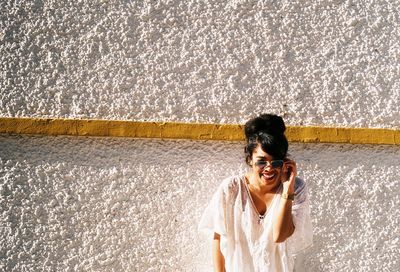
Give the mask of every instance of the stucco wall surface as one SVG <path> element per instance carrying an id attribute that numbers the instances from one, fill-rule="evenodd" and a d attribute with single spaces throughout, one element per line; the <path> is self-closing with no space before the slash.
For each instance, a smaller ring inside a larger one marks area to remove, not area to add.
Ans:
<path id="1" fill-rule="evenodd" d="M 205 237 L 197 232 L 196 227 L 202 212 L 222 178 L 247 171 L 243 162 L 242 143 L 226 142 L 170 140 L 171 141 L 135 139 L 35 136 L 2 136 L 0 138 L 0 218 L 1 222 L 0 241 L 0 271 L 211 271 L 211 237 Z M 297 260 L 298 266 L 296 271 L 399 271 L 400 197 L 398 193 L 400 184 L 399 147 L 314 144 L 291 144 L 290 152 L 297 161 L 300 169 L 299 175 L 308 183 L 311 200 L 312 217 L 314 228 L 314 246 Z"/>
<path id="2" fill-rule="evenodd" d="M 400 2 L 392 0 L 342 1 L 203 1 L 199 0 L 177 1 L 20 1 L 0 0 L 0 117 L 88 118 L 145 121 L 182 121 L 189 122 L 242 123 L 260 112 L 272 112 L 283 115 L 288 125 L 326 125 L 352 127 L 375 127 L 400 128 Z M 231 175 L 245 172 L 242 143 L 175 140 L 171 141 L 136 139 L 0 135 L 0 271 L 211 271 L 211 237 L 204 237 L 197 233 L 196 226 L 203 210 L 222 179 Z M 291 150 L 309 187 L 315 236 L 313 247 L 297 259 L 297 271 L 400 271 L 400 195 L 400 146 L 386 146 L 309 144 L 291 144 Z"/>
<path id="3" fill-rule="evenodd" d="M 395 0 L 339 1 L 326 0 L 310 1 L 203 1 L 199 0 L 179 1 L 88 1 L 19 1 L 5 0 L 0 2 L 0 115 L 12 117 L 55 117 L 229 123 L 241 123 L 259 112 L 274 112 L 284 115 L 290 125 L 326 125 L 356 127 L 379 127 L 400 128 L 400 18 L 400 2 Z"/>

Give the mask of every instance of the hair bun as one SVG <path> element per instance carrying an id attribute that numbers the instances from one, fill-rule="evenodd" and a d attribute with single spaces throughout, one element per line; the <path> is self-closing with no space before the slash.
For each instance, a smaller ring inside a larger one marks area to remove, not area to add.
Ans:
<path id="1" fill-rule="evenodd" d="M 276 115 L 270 114 L 261 114 L 261 115 L 250 120 L 245 124 L 245 132 L 246 138 L 248 138 L 253 135 L 257 134 L 260 132 L 264 132 L 271 135 L 281 135 L 285 133 L 286 127 L 282 117 Z"/>

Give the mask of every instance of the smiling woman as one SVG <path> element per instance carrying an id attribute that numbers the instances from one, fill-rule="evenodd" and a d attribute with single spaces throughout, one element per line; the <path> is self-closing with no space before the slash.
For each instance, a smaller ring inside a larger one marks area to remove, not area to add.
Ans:
<path id="1" fill-rule="evenodd" d="M 270 114 L 264 114 L 248 121 L 245 126 L 246 144 L 245 149 L 246 161 L 250 168 L 244 176 L 235 176 L 225 179 L 214 194 L 200 221 L 199 229 L 211 231 L 213 235 L 213 255 L 215 271 L 294 271 L 293 255 L 312 245 L 312 230 L 309 205 L 309 199 L 305 182 L 297 177 L 296 162 L 288 157 L 288 142 L 284 134 L 286 128 L 282 117 Z"/>

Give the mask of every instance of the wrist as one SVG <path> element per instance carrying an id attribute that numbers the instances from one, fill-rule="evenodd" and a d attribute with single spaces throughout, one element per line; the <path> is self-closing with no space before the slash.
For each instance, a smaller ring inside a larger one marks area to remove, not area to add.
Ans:
<path id="1" fill-rule="evenodd" d="M 283 189 L 282 193 L 285 193 L 289 195 L 294 195 L 294 184 L 283 184 Z"/>
<path id="2" fill-rule="evenodd" d="M 281 194 L 281 198 L 285 199 L 286 200 L 291 200 L 293 201 L 295 196 L 294 192 L 293 194 L 289 194 L 284 192 Z"/>

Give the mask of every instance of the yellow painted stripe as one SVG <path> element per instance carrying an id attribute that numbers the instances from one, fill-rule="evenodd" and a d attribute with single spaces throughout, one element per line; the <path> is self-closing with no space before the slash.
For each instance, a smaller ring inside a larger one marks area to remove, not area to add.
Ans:
<path id="1" fill-rule="evenodd" d="M 139 138 L 191 139 L 192 140 L 220 140 L 239 141 L 244 139 L 243 125 L 227 124 L 205 124 L 191 123 L 157 122 L 119 121 L 109 120 L 67 119 L 17 118 L 0 118 L 0 133 L 19 134 L 69 135 L 82 136 L 134 137 Z M 358 128 L 311 127 L 289 126 L 285 134 L 290 142 L 323 143 L 383 144 L 400 145 L 400 130 L 386 129 Z"/>

